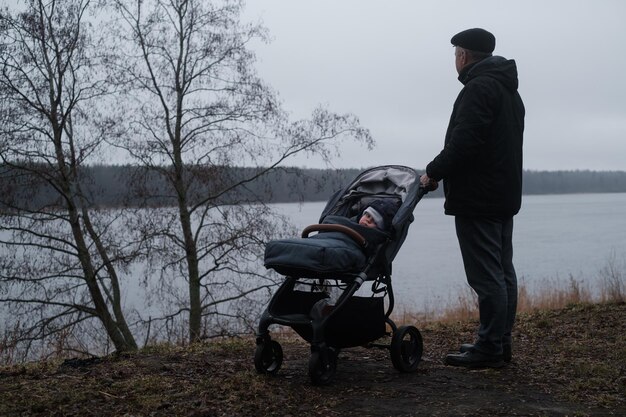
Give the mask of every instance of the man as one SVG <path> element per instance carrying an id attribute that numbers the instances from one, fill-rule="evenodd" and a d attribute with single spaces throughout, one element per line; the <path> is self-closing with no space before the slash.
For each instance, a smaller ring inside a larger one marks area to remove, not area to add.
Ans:
<path id="1" fill-rule="evenodd" d="M 462 344 L 459 353 L 447 355 L 445 361 L 449 365 L 473 368 L 482 367 L 500 367 L 511 360 L 511 332 L 515 319 L 517 303 L 517 281 L 512 259 L 513 255 L 512 242 L 513 217 L 520 210 L 522 183 L 522 148 L 525 108 L 517 91 L 518 81 L 515 61 L 492 55 L 495 45 L 495 37 L 485 29 L 473 28 L 461 32 L 452 37 L 451 42 L 455 49 L 455 61 L 459 81 L 464 85 L 455 102 L 446 135 L 444 149 L 427 165 L 426 172 L 420 179 L 421 183 L 434 189 L 440 180 L 444 181 L 445 213 L 455 216 L 455 226 L 468 283 L 478 295 L 480 323 L 475 344 Z"/>

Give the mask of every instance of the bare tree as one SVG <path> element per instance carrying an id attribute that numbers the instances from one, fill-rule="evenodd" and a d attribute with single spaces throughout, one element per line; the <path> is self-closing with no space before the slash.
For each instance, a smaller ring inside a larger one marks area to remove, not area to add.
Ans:
<path id="1" fill-rule="evenodd" d="M 95 122 L 101 119 L 97 109 L 103 107 L 108 99 L 110 84 L 98 69 L 100 62 L 90 31 L 94 30 L 88 22 L 89 0 L 28 0 L 23 12 L 13 14 L 4 9 L 0 17 L 0 156 L 1 160 L 0 205 L 0 302 L 10 306 L 11 318 L 16 324 L 14 339 L 25 343 L 27 351 L 34 342 L 50 340 L 70 329 L 83 331 L 95 320 L 101 326 L 117 351 L 135 350 L 137 345 L 124 316 L 119 271 L 135 250 L 110 239 L 109 233 L 118 220 L 94 209 L 86 189 L 89 180 L 81 167 L 97 155 L 103 143 L 103 133 Z M 43 189 L 49 197 L 45 202 L 34 199 Z"/>
<path id="2" fill-rule="evenodd" d="M 177 209 L 161 215 L 168 217 L 145 227 L 145 237 L 161 244 L 153 246 L 161 262 L 162 284 L 168 294 L 176 294 L 178 305 L 167 316 L 168 320 L 188 314 L 189 340 L 194 341 L 210 335 L 220 328 L 217 317 L 244 316 L 243 310 L 256 293 L 271 284 L 257 272 L 264 242 L 276 233 L 282 223 L 258 197 L 248 192 L 246 185 L 285 163 L 293 155 L 303 153 L 319 154 L 328 161 L 341 138 L 351 138 L 370 147 L 373 141 L 368 130 L 361 127 L 356 116 L 334 114 L 322 108 L 315 110 L 310 119 L 290 122 L 275 92 L 259 79 L 254 68 L 255 57 L 249 47 L 250 42 L 267 39 L 265 29 L 259 25 L 243 25 L 239 17 L 244 3 L 238 0 L 119 0 L 115 2 L 117 14 L 125 24 L 123 30 L 115 28 L 121 42 L 115 49 L 121 53 L 119 82 L 124 84 L 131 97 L 123 108 L 128 130 L 114 140 L 144 166 L 159 172 L 167 181 L 169 191 L 166 196 Z M 249 167 L 246 175 L 227 168 L 232 166 Z M 176 291 L 186 279 L 186 300 Z M 232 310 L 236 299 L 240 308 Z"/>

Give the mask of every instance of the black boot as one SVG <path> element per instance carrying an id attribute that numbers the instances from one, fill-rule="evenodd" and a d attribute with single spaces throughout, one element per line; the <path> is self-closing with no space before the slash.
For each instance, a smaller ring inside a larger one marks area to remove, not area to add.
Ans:
<path id="1" fill-rule="evenodd" d="M 490 355 L 484 354 L 475 350 L 471 350 L 463 353 L 453 354 L 448 354 L 445 359 L 445 364 L 453 366 L 459 366 L 469 368 L 500 368 L 505 364 L 501 355 Z"/>
<path id="2" fill-rule="evenodd" d="M 504 362 L 509 363 L 511 362 L 512 356 L 512 344 L 508 343 L 510 344 L 503 344 L 503 358 Z M 467 352 L 474 349 L 474 344 L 462 344 L 460 347 L 460 352 L 462 353 Z"/>

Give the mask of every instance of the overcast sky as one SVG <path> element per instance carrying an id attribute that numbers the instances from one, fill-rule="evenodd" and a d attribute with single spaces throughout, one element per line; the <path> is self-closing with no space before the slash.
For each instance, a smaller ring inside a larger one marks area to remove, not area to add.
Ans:
<path id="1" fill-rule="evenodd" d="M 496 36 L 496 54 L 516 60 L 520 79 L 519 91 L 526 105 L 525 170 L 626 170 L 626 0 L 527 0 L 518 2 L 495 0 L 419 0 L 248 0 L 244 20 L 262 20 L 274 39 L 270 44 L 256 46 L 259 74 L 278 91 L 286 109 L 296 118 L 307 117 L 313 108 L 321 104 L 338 113 L 351 112 L 360 118 L 362 125 L 370 129 L 378 145 L 372 152 L 351 143 L 333 163 L 336 168 L 361 167 L 386 164 L 402 164 L 421 169 L 440 151 L 453 103 L 462 86 L 457 77 L 450 38 L 459 31 L 473 27 L 484 27 Z M 298 166 L 322 167 L 317 160 L 296 160 Z"/>

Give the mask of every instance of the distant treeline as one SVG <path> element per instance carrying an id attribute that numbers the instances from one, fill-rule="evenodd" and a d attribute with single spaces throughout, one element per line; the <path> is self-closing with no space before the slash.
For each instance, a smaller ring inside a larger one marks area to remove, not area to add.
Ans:
<path id="1" fill-rule="evenodd" d="M 347 185 L 360 173 L 362 169 L 317 169 L 283 168 L 272 171 L 251 181 L 246 180 L 253 177 L 261 170 L 257 168 L 212 168 L 203 173 L 203 168 L 194 168 L 194 175 L 190 175 L 190 185 L 199 197 L 212 193 L 218 195 L 218 200 L 225 203 L 246 201 L 283 202 L 325 201 L 336 191 Z M 83 167 L 81 183 L 89 205 L 103 207 L 138 206 L 171 206 L 176 204 L 176 191 L 167 188 L 167 182 L 163 180 L 163 175 L 167 175 L 167 170 L 158 173 L 134 166 L 100 166 Z M 626 171 L 525 171 L 523 193 L 530 194 L 603 193 L 626 192 Z M 20 200 L 28 200 L 29 204 L 37 206 L 60 203 L 58 194 L 47 182 L 37 181 L 17 181 L 12 176 L 16 170 L 0 166 L 1 187 L 6 201 L 7 193 L 12 193 L 18 206 Z M 441 186 L 436 192 L 430 193 L 429 197 L 441 197 L 443 193 Z M 222 193 L 230 184 L 242 184 L 231 191 Z"/>

